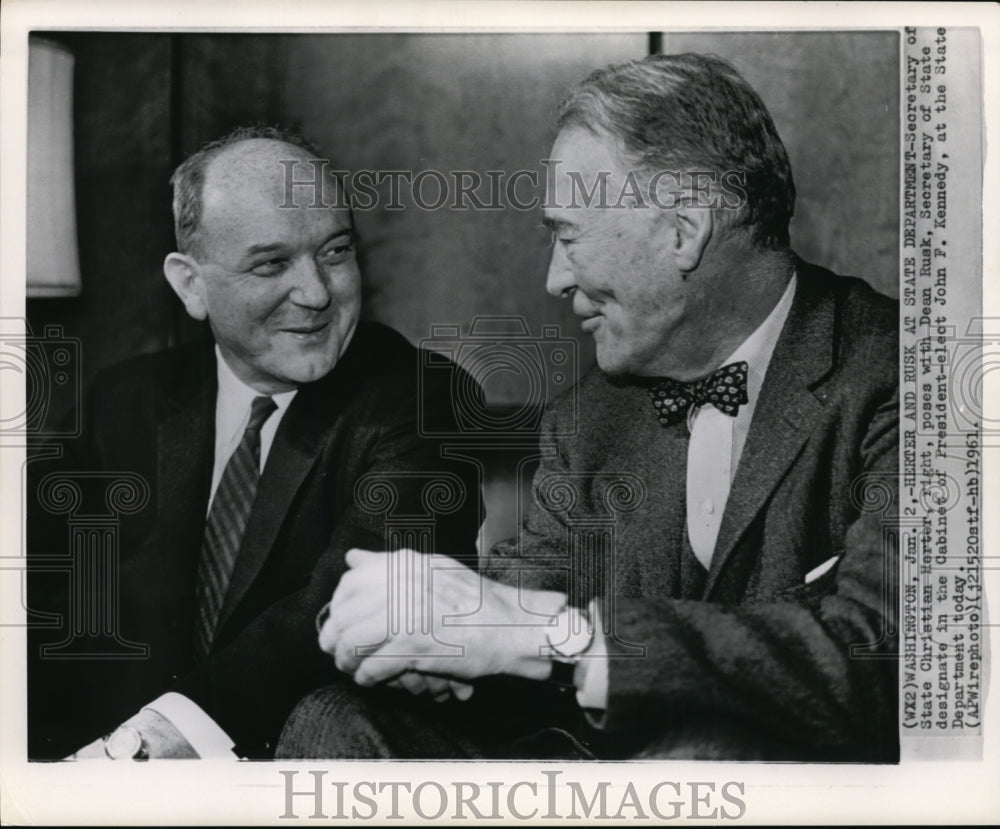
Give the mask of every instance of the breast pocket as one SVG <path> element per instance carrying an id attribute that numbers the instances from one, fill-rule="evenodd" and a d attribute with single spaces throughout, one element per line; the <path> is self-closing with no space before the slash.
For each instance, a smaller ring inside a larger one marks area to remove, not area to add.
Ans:
<path id="1" fill-rule="evenodd" d="M 744 604 L 755 604 L 787 601 L 800 603 L 815 601 L 833 592 L 836 582 L 836 576 L 841 557 L 840 550 L 816 567 L 809 570 L 795 583 L 784 586 L 786 587 L 756 592 L 748 597 Z"/>
<path id="2" fill-rule="evenodd" d="M 833 592 L 835 585 L 837 569 L 842 555 L 838 552 L 805 574 L 802 583 L 787 588 L 779 592 L 774 598 L 779 601 L 807 602 L 817 600 L 823 596 Z"/>

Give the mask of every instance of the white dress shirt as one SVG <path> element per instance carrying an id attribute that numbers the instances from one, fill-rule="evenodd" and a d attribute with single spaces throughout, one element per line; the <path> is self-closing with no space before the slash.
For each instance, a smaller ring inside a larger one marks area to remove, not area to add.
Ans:
<path id="1" fill-rule="evenodd" d="M 207 515 L 210 510 L 212 501 L 229 459 L 240 443 L 250 417 L 252 402 L 261 393 L 243 383 L 227 364 L 217 344 L 215 350 L 216 355 L 218 388 L 215 417 L 215 441 L 213 473 Z M 262 426 L 260 432 L 260 473 L 263 471 L 277 428 L 297 390 L 270 395 L 277 407 Z"/>
<path id="2" fill-rule="evenodd" d="M 689 441 L 686 484 L 686 505 L 688 537 L 695 555 L 707 570 L 710 566 L 732 480 L 736 472 L 753 416 L 761 387 L 776 343 L 789 313 L 795 293 L 796 279 L 793 275 L 783 295 L 769 315 L 747 339 L 724 361 L 722 366 L 746 360 L 748 366 L 747 387 L 748 403 L 741 406 L 736 417 L 725 414 L 710 404 L 692 408 L 688 413 Z"/>
<path id="3" fill-rule="evenodd" d="M 747 391 L 748 403 L 742 406 L 735 417 L 723 413 L 710 404 L 692 408 L 688 414 L 689 442 L 686 477 L 687 532 L 694 554 L 707 570 L 710 565 L 732 482 L 743 450 L 761 388 L 777 341 L 791 309 L 797 282 L 794 273 L 781 298 L 764 321 L 720 366 L 745 360 L 748 365 Z M 606 708 L 608 689 L 607 648 L 601 629 L 597 603 L 591 602 L 590 613 L 596 634 L 592 647 L 581 661 L 577 675 L 578 701 L 581 707 L 602 711 Z M 600 717 L 593 719 L 595 725 L 600 725 Z"/>

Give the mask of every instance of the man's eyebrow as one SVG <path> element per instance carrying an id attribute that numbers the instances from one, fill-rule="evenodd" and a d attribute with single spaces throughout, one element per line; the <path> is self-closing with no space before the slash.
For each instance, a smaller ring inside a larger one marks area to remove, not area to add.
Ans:
<path id="1" fill-rule="evenodd" d="M 283 253 L 288 250 L 287 245 L 281 242 L 273 242 L 271 243 L 261 243 L 255 244 L 246 249 L 244 253 L 241 261 L 245 261 L 261 254 L 272 253 Z M 323 247 L 335 240 L 345 236 L 353 238 L 356 236 L 355 231 L 350 227 L 346 227 L 336 231 L 324 240 L 319 247 Z"/>
<path id="2" fill-rule="evenodd" d="M 331 234 L 320 246 L 321 248 L 326 246 L 331 242 L 342 237 L 346 236 L 352 239 L 356 239 L 356 233 L 353 227 L 345 227 Z"/>
<path id="3" fill-rule="evenodd" d="M 576 227 L 573 223 L 567 220 L 544 216 L 542 220 L 542 224 L 551 231 L 555 232 L 564 229 Z"/>
<path id="4" fill-rule="evenodd" d="M 263 243 L 250 246 L 244 253 L 244 258 L 252 257 L 262 253 L 267 253 L 285 250 L 285 246 L 281 243 L 274 242 L 276 243 Z"/>

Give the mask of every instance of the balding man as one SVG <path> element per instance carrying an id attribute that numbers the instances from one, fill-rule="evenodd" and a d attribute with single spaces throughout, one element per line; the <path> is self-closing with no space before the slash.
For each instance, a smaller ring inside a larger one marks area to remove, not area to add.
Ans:
<path id="1" fill-rule="evenodd" d="M 32 757 L 92 756 L 113 757 L 270 756 L 281 725 L 299 696 L 334 677 L 333 665 L 315 647 L 314 618 L 345 569 L 344 554 L 351 547 L 385 548 L 384 514 L 358 505 L 358 482 L 380 480 L 395 488 L 398 514 L 422 515 L 428 510 L 420 494 L 434 477 L 447 482 L 454 500 L 433 530 L 449 548 L 473 554 L 479 519 L 476 483 L 442 457 L 437 442 L 418 436 L 418 354 L 403 337 L 381 325 L 360 322 L 361 283 L 351 214 L 334 178 L 324 175 L 311 192 L 289 186 L 323 168 L 301 140 L 272 129 L 242 129 L 204 148 L 181 164 L 172 178 L 177 249 L 164 262 L 165 277 L 193 319 L 207 321 L 212 340 L 133 359 L 99 375 L 89 399 L 83 438 L 68 445 L 55 474 L 102 471 L 139 474 L 150 487 L 146 507 L 120 520 L 120 610 L 115 629 L 122 639 L 149 646 L 148 659 L 76 661 L 41 657 L 30 666 L 29 739 Z M 447 390 L 425 386 L 422 391 L 424 424 L 436 435 L 453 431 Z M 68 614 L 67 591 L 49 595 L 52 579 L 32 574 L 31 607 Z M 47 530 L 67 533 L 49 514 L 29 516 L 30 548 L 50 554 Z M 66 636 L 60 631 L 35 631 L 31 652 Z"/>

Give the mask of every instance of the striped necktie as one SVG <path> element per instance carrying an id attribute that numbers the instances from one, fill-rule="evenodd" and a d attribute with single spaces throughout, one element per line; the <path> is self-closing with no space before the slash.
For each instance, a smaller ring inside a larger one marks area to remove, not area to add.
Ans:
<path id="1" fill-rule="evenodd" d="M 226 594 L 258 486 L 260 462 L 260 431 L 263 424 L 277 407 L 270 396 L 258 396 L 253 400 L 250 417 L 241 441 L 228 461 L 216 491 L 207 521 L 198 573 L 196 592 L 198 611 L 195 628 L 195 646 L 198 657 L 205 657 L 210 650 L 222 605 Z"/>

